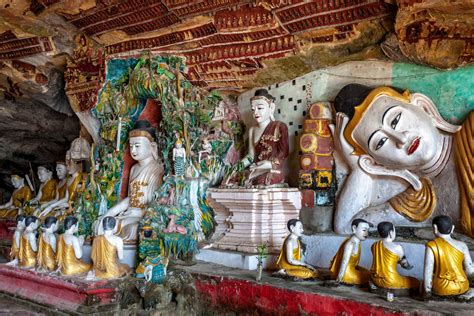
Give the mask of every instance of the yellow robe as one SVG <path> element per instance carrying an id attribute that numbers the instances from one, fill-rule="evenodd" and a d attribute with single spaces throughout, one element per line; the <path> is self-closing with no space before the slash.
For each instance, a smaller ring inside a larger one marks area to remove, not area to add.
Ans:
<path id="1" fill-rule="evenodd" d="M 19 266 L 22 267 L 29 268 L 37 266 L 36 265 L 36 254 L 33 250 L 27 238 L 23 235 L 21 235 L 20 241 L 19 254 L 18 252 Z"/>
<path id="2" fill-rule="evenodd" d="M 32 192 L 28 186 L 24 185 L 24 186 L 14 191 L 12 195 L 12 204 L 11 208 L 4 209 L 0 209 L 0 218 L 12 218 L 16 216 L 18 211 L 18 208 L 22 207 L 24 204 L 32 198 Z"/>
<path id="3" fill-rule="evenodd" d="M 288 238 L 287 238 L 284 243 L 278 259 L 276 265 L 278 269 L 284 269 L 286 273 L 290 276 L 296 277 L 304 279 L 312 278 L 316 278 L 318 274 L 314 271 L 302 266 L 295 266 L 290 264 L 287 260 L 286 249 L 286 245 Z M 301 248 L 300 241 L 297 239 L 298 246 L 294 249 L 292 255 L 293 259 L 297 260 L 301 260 Z"/>
<path id="4" fill-rule="evenodd" d="M 13 260 L 18 258 L 19 252 L 19 245 L 17 245 L 15 236 L 14 234 L 12 241 L 12 245 L 10 251 L 10 260 Z M 21 236 L 19 237 L 21 238 Z M 19 240 L 21 241 L 21 239 Z"/>
<path id="5" fill-rule="evenodd" d="M 67 188 L 68 188 L 67 183 L 67 179 L 66 179 L 61 187 L 58 186 L 57 188 L 58 196 L 58 200 L 60 200 L 64 198 L 65 197 Z M 59 186 L 59 183 L 58 184 Z"/>
<path id="6" fill-rule="evenodd" d="M 396 254 L 385 248 L 382 241 L 375 242 L 371 248 L 373 256 L 371 271 L 371 280 L 377 287 L 387 289 L 414 289 L 419 287 L 419 282 L 417 279 L 400 275 L 397 271 L 397 265 L 399 258 Z"/>
<path id="7" fill-rule="evenodd" d="M 43 186 L 41 191 L 42 193 L 41 198 L 39 202 L 42 203 L 48 202 L 56 198 L 56 190 L 58 182 L 56 179 L 49 179 Z"/>
<path id="8" fill-rule="evenodd" d="M 64 235 L 60 235 L 57 245 L 57 249 L 56 260 L 57 266 L 60 267 L 61 274 L 66 275 L 71 275 L 82 274 L 87 272 L 91 269 L 91 265 L 86 263 L 81 260 L 76 258 L 73 246 L 71 245 L 67 245 L 64 239 Z"/>
<path id="9" fill-rule="evenodd" d="M 437 238 L 430 241 L 425 246 L 433 251 L 434 259 L 434 265 L 432 285 L 432 292 L 437 295 L 442 296 L 450 296 L 463 294 L 469 290 L 469 282 L 463 268 L 464 254 L 442 238 Z"/>
<path id="10" fill-rule="evenodd" d="M 68 193 L 69 197 L 68 201 L 73 203 L 76 196 L 76 194 L 79 188 L 78 189 L 79 184 L 83 181 L 83 174 L 81 173 L 79 173 L 75 178 L 73 182 L 68 186 Z"/>
<path id="11" fill-rule="evenodd" d="M 56 268 L 56 261 L 55 254 L 51 245 L 44 240 L 44 236 L 42 234 L 39 239 L 38 251 L 37 258 L 37 266 L 45 269 L 49 271 L 54 271 Z"/>
<path id="12" fill-rule="evenodd" d="M 118 259 L 116 247 L 111 244 L 103 234 L 94 238 L 93 243 L 91 256 L 96 277 L 105 279 L 122 277 L 128 273 L 130 269 L 126 264 L 121 264 Z"/>
<path id="13" fill-rule="evenodd" d="M 345 273 L 342 280 L 343 283 L 350 284 L 359 285 L 368 284 L 370 276 L 370 271 L 362 267 L 358 266 L 360 259 L 361 247 L 359 242 L 358 251 L 355 256 L 352 252 Z M 331 263 L 329 270 L 331 274 L 332 279 L 337 279 L 342 261 L 344 252 L 344 248 L 346 244 L 351 238 L 347 238 L 342 244 L 338 250 Z"/>

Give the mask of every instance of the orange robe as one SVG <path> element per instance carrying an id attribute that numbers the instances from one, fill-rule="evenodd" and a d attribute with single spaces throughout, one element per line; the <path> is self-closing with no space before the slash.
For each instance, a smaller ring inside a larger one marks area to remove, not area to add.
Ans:
<path id="1" fill-rule="evenodd" d="M 291 265 L 287 260 L 286 248 L 287 238 L 284 243 L 278 259 L 276 265 L 278 269 L 284 269 L 286 273 L 290 276 L 296 277 L 304 279 L 312 278 L 316 278 L 318 274 L 316 271 L 313 271 L 307 267 Z M 293 250 L 292 257 L 296 260 L 301 261 L 301 247 L 299 239 L 297 240 L 298 246 Z"/>
<path id="2" fill-rule="evenodd" d="M 93 267 L 96 277 L 105 279 L 112 278 L 117 278 L 121 277 L 125 275 L 129 272 L 130 268 L 125 264 L 121 264 L 118 259 L 116 247 L 111 244 L 104 235 L 99 235 L 94 238 L 93 243 L 91 256 L 93 263 Z"/>
<path id="3" fill-rule="evenodd" d="M 36 266 L 36 253 L 34 252 L 28 239 L 22 234 L 20 240 L 20 246 L 18 256 L 19 262 L 19 266 L 22 267 L 27 268 L 31 268 Z"/>
<path id="4" fill-rule="evenodd" d="M 358 252 L 354 255 L 351 251 L 351 255 L 348 263 L 347 268 L 343 277 L 342 282 L 348 284 L 361 285 L 368 284 L 370 276 L 370 271 L 362 267 L 358 266 L 360 259 L 361 247 L 359 242 L 358 248 Z M 343 257 L 345 245 L 351 238 L 347 238 L 341 245 L 339 249 L 331 262 L 329 270 L 331 274 L 332 279 L 337 279 L 341 265 Z"/>
<path id="5" fill-rule="evenodd" d="M 42 234 L 39 239 L 38 252 L 37 257 L 37 261 L 38 267 L 44 268 L 46 270 L 50 271 L 54 271 L 56 268 L 56 259 L 55 254 L 51 245 L 44 240 L 44 235 Z"/>
<path id="6" fill-rule="evenodd" d="M 65 240 L 63 235 L 60 235 L 57 245 L 57 249 L 56 260 L 57 266 L 60 267 L 61 274 L 66 275 L 73 275 L 82 274 L 87 272 L 91 269 L 91 265 L 86 263 L 81 260 L 76 258 L 73 246 L 66 244 Z"/>

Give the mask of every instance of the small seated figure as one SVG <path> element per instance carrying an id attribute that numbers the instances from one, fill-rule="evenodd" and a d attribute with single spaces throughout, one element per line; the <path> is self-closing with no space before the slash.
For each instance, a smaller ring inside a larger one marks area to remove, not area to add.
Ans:
<path id="1" fill-rule="evenodd" d="M 372 284 L 379 288 L 386 289 L 393 289 L 402 290 L 413 289 L 415 290 L 419 288 L 419 281 L 412 277 L 402 276 L 397 271 L 397 264 L 399 263 L 402 268 L 409 270 L 413 268 L 409 263 L 404 253 L 404 250 L 401 245 L 393 242 L 396 236 L 395 228 L 393 224 L 389 222 L 380 222 L 377 227 L 379 234 L 383 239 L 373 244 L 371 248 L 373 256 L 370 279 Z"/>
<path id="2" fill-rule="evenodd" d="M 303 233 L 303 226 L 301 221 L 297 219 L 292 219 L 288 221 L 287 225 L 290 235 L 286 238 L 276 264 L 277 268 L 281 269 L 275 273 L 275 276 L 284 275 L 302 279 L 316 278 L 318 275 L 317 270 L 312 266 L 301 261 L 302 257 L 302 253 L 301 244 L 299 239 Z"/>
<path id="3" fill-rule="evenodd" d="M 58 269 L 62 275 L 76 275 L 88 272 L 92 266 L 80 260 L 83 254 L 82 249 L 84 241 L 84 236 L 77 237 L 74 235 L 78 230 L 78 218 L 69 215 L 64 221 L 64 234 L 60 235 L 57 245 L 57 250 L 56 261 Z"/>
<path id="4" fill-rule="evenodd" d="M 474 292 L 469 286 L 469 280 L 467 275 L 472 276 L 474 272 L 474 268 L 469 251 L 468 246 L 463 242 L 454 239 L 450 236 L 454 230 L 454 226 L 450 217 L 445 215 L 438 215 L 431 221 L 436 238 L 426 243 L 423 289 L 425 297 L 428 297 L 432 294 L 443 297 L 451 297 L 458 296 L 462 299 L 469 299 L 473 297 Z"/>
<path id="5" fill-rule="evenodd" d="M 43 232 L 39 238 L 39 242 L 37 258 L 37 269 L 41 271 L 56 271 L 56 257 L 57 241 L 55 233 L 58 228 L 58 223 L 56 217 L 47 217 L 41 227 Z"/>
<path id="6" fill-rule="evenodd" d="M 36 260 L 38 248 L 37 245 L 36 233 L 39 223 L 38 217 L 33 216 L 28 216 L 25 220 L 25 230 L 21 236 L 20 240 L 20 244 L 18 256 L 19 262 L 19 266 L 23 268 L 35 268 L 36 264 Z"/>
<path id="7" fill-rule="evenodd" d="M 183 177 L 185 171 L 186 161 L 186 152 L 184 148 L 182 146 L 182 141 L 178 138 L 173 149 L 173 154 L 174 170 L 175 176 L 179 177 Z"/>
<path id="8" fill-rule="evenodd" d="M 28 202 L 32 197 L 32 192 L 29 186 L 25 185 L 25 179 L 17 175 L 12 175 L 11 180 L 12 184 L 15 189 L 10 199 L 6 204 L 0 205 L 0 218 L 11 218 L 17 215 L 18 211 L 22 212 L 22 208 L 26 202 Z"/>
<path id="9" fill-rule="evenodd" d="M 362 267 L 358 266 L 360 259 L 361 247 L 360 243 L 366 239 L 368 235 L 369 227 L 371 227 L 370 223 L 362 219 L 354 219 L 351 224 L 353 234 L 343 242 L 333 259 L 330 266 L 329 271 L 331 275 L 331 279 L 334 279 L 338 283 L 353 285 L 368 285 L 370 277 L 370 271 Z"/>
<path id="10" fill-rule="evenodd" d="M 18 260 L 21 237 L 25 229 L 25 220 L 26 218 L 22 215 L 17 215 L 16 220 L 16 226 L 15 231 L 13 235 L 12 244 L 10 252 L 10 257 L 11 261 L 7 263 L 7 265 L 16 266 L 18 265 Z"/>
<path id="11" fill-rule="evenodd" d="M 209 141 L 207 137 L 206 137 L 203 139 L 202 148 L 203 149 L 198 152 L 198 162 L 201 163 L 201 161 L 204 155 L 208 155 L 207 156 L 211 155 L 212 151 L 212 145 Z"/>
<path id="12" fill-rule="evenodd" d="M 93 262 L 93 272 L 96 277 L 102 279 L 109 279 L 122 277 L 129 273 L 130 269 L 127 264 L 122 264 L 119 262 L 123 257 L 123 239 L 114 235 L 116 227 L 116 221 L 114 217 L 107 216 L 103 220 L 103 224 L 104 234 L 94 237 L 93 241 L 91 257 Z"/>
<path id="13" fill-rule="evenodd" d="M 40 204 L 40 206 L 54 199 L 56 196 L 57 180 L 52 178 L 53 172 L 45 166 L 39 166 L 38 169 L 38 177 L 41 183 L 38 193 L 34 198 L 30 200 L 30 204 Z"/>

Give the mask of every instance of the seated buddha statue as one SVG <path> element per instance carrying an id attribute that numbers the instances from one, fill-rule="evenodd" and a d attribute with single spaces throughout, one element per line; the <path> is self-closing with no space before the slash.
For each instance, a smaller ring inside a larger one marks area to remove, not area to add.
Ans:
<path id="1" fill-rule="evenodd" d="M 42 218 L 54 211 L 54 215 L 57 215 L 57 212 L 65 211 L 69 206 L 73 203 L 77 193 L 81 186 L 83 180 L 83 176 L 80 170 L 82 166 L 71 159 L 68 159 L 66 164 L 64 166 L 62 163 L 57 165 L 57 169 L 58 177 L 60 177 L 60 173 L 64 180 L 64 183 L 58 185 L 57 194 L 56 193 L 57 198 L 46 204 L 43 211 L 41 212 L 40 217 Z M 66 177 L 63 173 L 67 173 L 67 179 Z M 58 167 L 61 169 L 58 171 Z"/>
<path id="2" fill-rule="evenodd" d="M 301 244 L 299 239 L 302 235 L 304 231 L 301 221 L 297 219 L 292 219 L 288 221 L 287 225 L 290 235 L 285 240 L 276 265 L 279 270 L 275 274 L 276 276 L 285 275 L 301 279 L 317 278 L 318 274 L 316 269 L 310 265 L 302 261 L 302 253 Z"/>
<path id="3" fill-rule="evenodd" d="M 251 99 L 251 108 L 256 125 L 249 128 L 249 141 L 248 154 L 236 165 L 235 170 L 225 182 L 225 185 L 231 185 L 233 181 L 233 177 L 237 176 L 238 169 L 247 169 L 245 176 L 246 180 L 246 185 L 263 185 L 267 186 L 285 182 L 285 175 L 283 170 L 285 161 L 289 154 L 288 129 L 285 123 L 275 120 L 273 115 L 275 108 L 275 98 L 264 89 L 259 89 Z"/>
<path id="4" fill-rule="evenodd" d="M 102 219 L 107 216 L 111 216 L 117 219 L 118 228 L 117 235 L 123 238 L 124 241 L 136 241 L 138 237 L 138 225 L 145 212 L 147 206 L 153 199 L 155 190 L 162 184 L 163 170 L 163 166 L 158 160 L 157 148 L 155 130 L 148 121 L 137 121 L 134 129 L 129 134 L 129 139 L 130 153 L 132 158 L 138 162 L 131 167 L 128 190 L 128 197 L 124 199 L 109 210 L 94 223 L 93 227 L 95 235 L 99 235 L 103 234 Z"/>
<path id="5" fill-rule="evenodd" d="M 340 283 L 352 285 L 368 285 L 370 277 L 370 271 L 362 267 L 358 266 L 360 260 L 361 248 L 361 242 L 367 239 L 369 228 L 372 225 L 363 219 L 355 219 L 351 224 L 353 234 L 342 243 L 332 261 L 329 270 L 332 279 L 336 280 L 337 283 Z"/>
<path id="6" fill-rule="evenodd" d="M 123 257 L 123 240 L 119 237 L 114 235 L 116 224 L 116 218 L 108 216 L 103 219 L 103 225 L 104 233 L 103 235 L 95 236 L 93 240 L 91 257 L 93 262 L 93 272 L 96 278 L 104 279 L 117 278 L 124 276 L 131 271 L 127 264 L 121 264 L 120 261 Z"/>
<path id="7" fill-rule="evenodd" d="M 22 215 L 17 215 L 16 220 L 16 227 L 13 236 L 11 248 L 10 253 L 10 259 L 11 261 L 7 263 L 7 265 L 16 266 L 18 265 L 19 247 L 20 247 L 21 237 L 25 229 L 25 220 L 26 218 Z"/>
<path id="8" fill-rule="evenodd" d="M 23 268 L 35 268 L 36 264 L 36 258 L 38 249 L 37 244 L 36 233 L 39 223 L 38 217 L 33 216 L 28 216 L 25 220 L 25 229 L 20 239 L 20 245 L 18 255 L 19 266 Z"/>
<path id="9" fill-rule="evenodd" d="M 0 218 L 12 218 L 16 216 L 19 210 L 22 212 L 22 208 L 25 204 L 27 202 L 32 198 L 32 192 L 29 186 L 25 185 L 25 179 L 17 175 L 11 175 L 11 183 L 15 189 L 10 199 L 6 204 L 0 205 Z"/>
<path id="10" fill-rule="evenodd" d="M 66 163 L 59 160 L 56 164 L 56 174 L 59 180 L 56 187 L 56 191 L 55 198 L 45 203 L 40 206 L 40 209 L 43 210 L 40 214 L 39 212 L 39 218 L 45 218 L 48 214 L 43 211 L 51 205 L 64 198 L 66 194 L 67 186 L 67 170 Z"/>
<path id="11" fill-rule="evenodd" d="M 404 253 L 404 250 L 402 246 L 394 242 L 396 235 L 395 228 L 393 224 L 389 222 L 382 222 L 378 224 L 377 229 L 379 234 L 383 239 L 374 243 L 371 248 L 373 256 L 370 281 L 374 285 L 378 288 L 385 289 L 389 289 L 406 290 L 413 289 L 415 290 L 419 288 L 419 281 L 414 278 L 400 275 L 397 271 L 397 263 L 403 268 L 409 270 L 413 268 L 409 263 Z"/>
<path id="12" fill-rule="evenodd" d="M 453 239 L 451 235 L 454 230 L 454 226 L 450 217 L 445 215 L 436 216 L 432 221 L 432 225 L 436 238 L 426 243 L 424 273 L 423 289 L 424 295 L 429 297 L 432 294 L 443 297 L 458 296 L 464 299 L 471 299 L 474 295 L 474 291 L 470 289 L 468 276 L 471 277 L 474 275 L 474 268 L 468 247 L 464 242 Z"/>
<path id="13" fill-rule="evenodd" d="M 57 218 L 49 216 L 45 220 L 41 227 L 43 231 L 39 238 L 38 246 L 37 261 L 37 269 L 41 271 L 56 271 L 56 254 L 57 242 L 55 233 L 58 228 L 58 223 Z"/>
<path id="14" fill-rule="evenodd" d="M 84 237 L 82 236 L 78 237 L 74 235 L 78 230 L 78 218 L 69 215 L 64 221 L 64 233 L 60 235 L 57 244 L 56 262 L 59 272 L 63 275 L 77 275 L 86 273 L 93 267 L 89 264 L 88 264 L 81 260 L 83 254 L 82 249 L 84 241 Z"/>
<path id="15" fill-rule="evenodd" d="M 37 194 L 34 198 L 30 200 L 30 204 L 34 205 L 35 204 L 39 204 L 38 211 L 42 205 L 52 200 L 56 197 L 57 180 L 52 178 L 53 172 L 45 166 L 40 166 L 37 171 L 39 180 L 40 180 L 41 184 Z"/>

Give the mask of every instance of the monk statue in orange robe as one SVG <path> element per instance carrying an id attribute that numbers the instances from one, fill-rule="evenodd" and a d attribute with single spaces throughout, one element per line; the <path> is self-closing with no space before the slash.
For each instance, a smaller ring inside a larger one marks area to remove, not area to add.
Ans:
<path id="1" fill-rule="evenodd" d="M 396 235 L 395 228 L 393 224 L 389 222 L 380 222 L 377 227 L 379 234 L 383 239 L 374 243 L 371 248 L 373 256 L 370 281 L 371 281 L 371 285 L 381 289 L 410 290 L 417 290 L 419 287 L 419 281 L 414 278 L 400 275 L 397 271 L 397 263 L 404 269 L 410 270 L 414 267 L 409 264 L 404 252 L 402 246 L 394 242 Z"/>
<path id="2" fill-rule="evenodd" d="M 10 260 L 12 260 L 6 264 L 12 266 L 17 266 L 18 264 L 18 260 L 21 237 L 25 229 L 25 220 L 26 218 L 22 215 L 17 215 L 16 220 L 16 226 L 15 231 L 13 235 L 12 243 L 10 253 Z"/>
<path id="3" fill-rule="evenodd" d="M 43 231 L 39 238 L 39 242 L 37 258 L 37 270 L 42 271 L 56 271 L 56 259 L 57 241 L 55 233 L 58 228 L 58 223 L 57 218 L 53 217 L 47 217 L 41 227 Z"/>
<path id="4" fill-rule="evenodd" d="M 20 241 L 20 245 L 18 255 L 19 267 L 33 269 L 36 267 L 36 256 L 38 249 L 37 244 L 36 233 L 39 223 L 38 217 L 33 216 L 28 216 L 25 220 L 25 230 L 21 236 Z"/>
<path id="5" fill-rule="evenodd" d="M 10 199 L 6 204 L 0 205 L 0 218 L 14 218 L 18 213 L 22 214 L 23 210 L 23 206 L 32 198 L 32 192 L 28 185 L 25 185 L 25 179 L 17 175 L 11 175 L 11 183 L 15 189 Z"/>
<path id="6" fill-rule="evenodd" d="M 331 279 L 336 280 L 336 283 L 341 283 L 351 285 L 368 285 L 370 277 L 370 271 L 358 265 L 360 260 L 361 248 L 361 242 L 367 238 L 369 229 L 371 224 L 362 219 L 354 219 L 351 224 L 353 233 L 351 237 L 347 238 L 340 247 L 333 259 L 330 266 L 329 270 L 331 277 Z"/>

